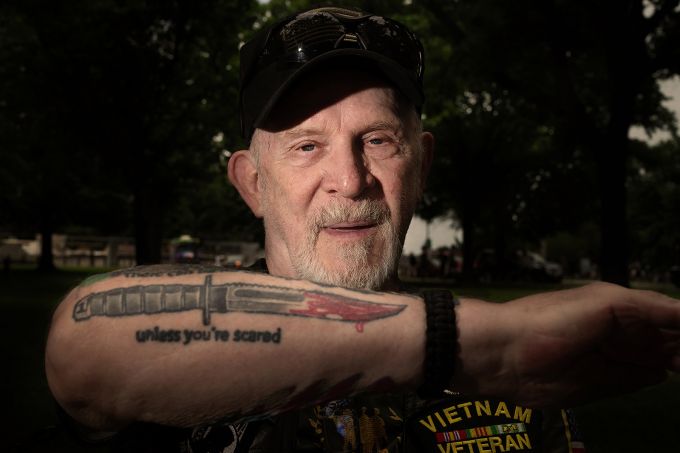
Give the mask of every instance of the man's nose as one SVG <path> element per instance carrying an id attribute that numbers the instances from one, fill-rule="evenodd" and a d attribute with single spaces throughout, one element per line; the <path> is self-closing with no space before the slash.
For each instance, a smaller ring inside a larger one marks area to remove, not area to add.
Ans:
<path id="1" fill-rule="evenodd" d="M 369 188 L 375 184 L 375 178 L 371 172 L 370 163 L 367 159 L 360 144 L 348 144 L 345 146 L 339 147 L 333 150 L 326 163 L 326 167 L 322 187 L 326 192 L 352 199 L 360 196 Z"/>

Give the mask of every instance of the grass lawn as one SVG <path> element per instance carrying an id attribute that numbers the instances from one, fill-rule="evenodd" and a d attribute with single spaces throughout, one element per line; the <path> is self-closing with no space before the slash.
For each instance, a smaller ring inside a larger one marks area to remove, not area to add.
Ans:
<path id="1" fill-rule="evenodd" d="M 9 421 L 1 424 L 4 436 L 2 451 L 20 444 L 15 451 L 75 451 L 62 446 L 51 428 L 55 423 L 52 404 L 44 375 L 43 351 L 50 315 L 59 300 L 72 287 L 94 271 L 63 271 L 48 275 L 42 275 L 30 270 L 18 270 L 0 274 L 0 308 L 3 314 L 0 320 L 2 356 L 8 358 L 1 400 L 10 402 Z M 578 409 L 579 422 L 590 453 L 661 452 L 680 452 L 680 376 L 672 376 L 664 384 L 622 397 L 604 400 Z M 491 286 L 487 287 L 453 287 L 457 294 L 497 301 L 503 301 L 537 292 L 557 288 L 554 286 Z M 658 288 L 678 297 L 680 293 L 676 288 Z M 443 282 L 426 282 L 433 286 L 444 286 Z M 567 282 L 565 286 L 575 285 L 581 282 Z"/>
<path id="2" fill-rule="evenodd" d="M 19 270 L 0 274 L 0 307 L 2 314 L 0 321 L 2 356 L 8 358 L 8 362 L 2 400 L 10 402 L 9 421 L 1 424 L 6 444 L 12 445 L 18 442 L 23 444 L 45 434 L 46 428 L 55 424 L 51 400 L 44 373 L 44 346 L 49 320 L 53 309 L 64 294 L 87 274 L 72 272 L 62 272 L 52 275 L 42 275 L 30 270 Z M 22 448 L 16 451 L 26 451 Z"/>

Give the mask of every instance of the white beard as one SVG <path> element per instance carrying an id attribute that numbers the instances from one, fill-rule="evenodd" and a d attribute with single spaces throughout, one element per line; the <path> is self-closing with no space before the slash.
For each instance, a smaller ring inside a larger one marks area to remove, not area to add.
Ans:
<path id="1" fill-rule="evenodd" d="M 390 278 L 396 276 L 398 262 L 403 245 L 391 220 L 389 209 L 384 203 L 371 200 L 364 200 L 348 205 L 338 204 L 320 209 L 308 223 L 308 235 L 297 250 L 289 250 L 293 266 L 299 278 L 326 284 L 351 288 L 362 288 L 376 290 L 381 289 Z M 375 235 L 349 243 L 337 248 L 337 256 L 333 257 L 335 261 L 333 269 L 328 269 L 320 259 L 316 247 L 320 232 L 323 227 L 330 224 L 356 221 L 368 221 L 377 224 Z M 375 248 L 381 243 L 385 245 L 380 249 Z"/>

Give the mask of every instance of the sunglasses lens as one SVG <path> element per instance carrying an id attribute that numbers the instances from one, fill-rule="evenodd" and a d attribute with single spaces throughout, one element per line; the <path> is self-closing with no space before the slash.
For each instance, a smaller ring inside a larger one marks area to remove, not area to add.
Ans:
<path id="1" fill-rule="evenodd" d="M 420 46 L 417 40 L 409 31 L 399 24 L 381 17 L 375 16 L 371 16 L 357 26 L 357 31 L 362 38 L 368 50 L 374 51 L 390 58 L 397 62 L 404 68 L 409 70 L 419 79 L 422 71 L 422 58 Z"/>
<path id="2" fill-rule="evenodd" d="M 338 39 L 345 34 L 345 28 L 341 22 L 329 13 L 317 13 L 313 14 L 304 14 L 300 15 L 273 32 L 269 39 L 265 48 L 260 57 L 259 66 L 263 67 L 276 61 L 293 62 L 304 62 L 333 49 Z"/>
<path id="3" fill-rule="evenodd" d="M 421 78 L 422 68 L 422 57 L 419 42 L 406 28 L 395 22 L 378 16 L 366 16 L 358 18 L 342 19 L 328 12 L 317 12 L 302 13 L 272 32 L 261 54 L 257 65 L 260 69 L 273 63 L 304 63 L 322 54 L 338 48 L 354 47 L 376 52 L 395 61 L 410 72 L 417 78 Z"/>
<path id="4" fill-rule="evenodd" d="M 284 26 L 280 31 L 281 40 L 288 45 L 287 50 L 295 50 L 290 46 L 295 46 L 299 44 L 308 44 L 333 42 L 345 32 L 345 28 L 339 20 L 329 13 L 315 13 L 317 14 L 301 15 Z"/>

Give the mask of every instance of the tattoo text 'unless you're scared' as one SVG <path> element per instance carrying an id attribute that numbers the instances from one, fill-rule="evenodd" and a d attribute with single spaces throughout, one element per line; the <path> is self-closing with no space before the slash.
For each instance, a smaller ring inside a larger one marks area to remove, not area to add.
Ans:
<path id="1" fill-rule="evenodd" d="M 217 342 L 268 343 L 279 344 L 282 340 L 282 331 L 280 327 L 273 331 L 263 330 L 265 331 L 238 329 L 232 332 L 228 330 L 222 330 L 213 326 L 209 329 L 166 329 L 156 326 L 152 328 L 143 330 L 137 330 L 135 334 L 136 341 L 140 343 L 149 342 L 174 343 L 179 343 L 187 345 L 193 342 L 208 342 L 212 341 Z"/>

